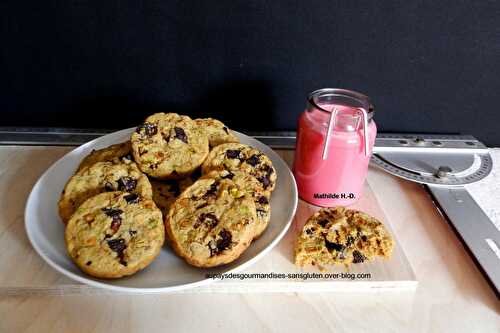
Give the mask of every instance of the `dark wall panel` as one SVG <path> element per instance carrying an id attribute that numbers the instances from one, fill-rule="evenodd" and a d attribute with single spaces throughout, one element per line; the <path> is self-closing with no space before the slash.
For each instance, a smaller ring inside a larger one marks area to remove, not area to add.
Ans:
<path id="1" fill-rule="evenodd" d="M 157 111 L 175 111 L 195 116 L 210 115 L 221 118 L 234 128 L 248 130 L 294 130 L 298 114 L 303 110 L 306 92 L 322 87 L 341 87 L 361 91 L 372 97 L 377 109 L 376 119 L 381 131 L 393 131 L 472 134 L 492 145 L 500 146 L 500 111 L 497 106 L 500 93 L 500 2 L 496 1 L 243 1 L 115 1 L 19 1 L 7 0 L 0 3 L 0 106 L 3 126 L 47 126 L 121 128 L 137 124 L 147 114 Z"/>

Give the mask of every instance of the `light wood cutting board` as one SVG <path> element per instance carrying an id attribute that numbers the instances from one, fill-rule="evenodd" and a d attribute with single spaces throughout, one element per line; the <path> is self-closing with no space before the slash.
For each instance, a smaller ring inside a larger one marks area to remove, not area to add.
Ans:
<path id="1" fill-rule="evenodd" d="M 111 292 L 86 286 L 68 279 L 51 268 L 35 253 L 25 235 L 23 215 L 24 205 L 31 188 L 41 174 L 56 160 L 73 148 L 61 147 L 3 147 L 0 151 L 0 195 L 2 199 L 0 213 L 0 295 L 55 294 L 59 295 L 76 294 L 99 294 Z M 286 292 L 373 291 L 387 290 L 392 291 L 415 290 L 417 283 L 414 272 L 396 238 L 394 254 L 390 260 L 377 260 L 371 263 L 352 265 L 348 271 L 342 266 L 331 268 L 328 273 L 349 274 L 348 278 L 302 279 L 234 279 L 215 282 L 207 286 L 185 291 L 191 293 L 222 292 Z M 299 269 L 293 265 L 293 246 L 298 233 L 309 216 L 319 209 L 300 200 L 299 205 L 293 224 L 287 234 L 277 246 L 261 260 L 243 273 L 273 273 L 277 274 L 312 273 L 321 273 L 315 268 Z M 364 211 L 382 220 L 391 231 L 390 224 L 379 205 L 371 187 L 366 183 L 363 198 L 351 208 Z M 290 165 L 293 158 L 293 151 L 277 151 Z M 365 278 L 356 278 L 357 274 L 363 274 Z"/>

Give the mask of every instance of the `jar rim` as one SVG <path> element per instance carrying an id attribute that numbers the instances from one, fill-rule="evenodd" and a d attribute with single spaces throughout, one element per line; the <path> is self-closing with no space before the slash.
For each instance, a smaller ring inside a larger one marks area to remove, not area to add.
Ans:
<path id="1" fill-rule="evenodd" d="M 368 110 L 366 110 L 368 116 L 368 120 L 371 120 L 373 117 L 375 112 L 373 104 L 371 102 L 369 97 L 361 93 L 354 91 L 345 89 L 335 88 L 323 88 L 311 92 L 308 96 L 308 103 L 315 108 L 323 112 L 330 113 L 332 111 L 325 109 L 320 106 L 314 101 L 314 97 L 322 95 L 330 94 L 334 96 L 338 96 L 358 101 L 359 103 L 368 105 Z"/>

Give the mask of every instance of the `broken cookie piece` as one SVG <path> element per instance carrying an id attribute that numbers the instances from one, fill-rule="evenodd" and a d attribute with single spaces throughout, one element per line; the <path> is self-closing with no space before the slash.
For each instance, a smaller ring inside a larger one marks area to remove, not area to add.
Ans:
<path id="1" fill-rule="evenodd" d="M 343 264 L 347 266 L 351 264 L 358 264 L 372 260 L 377 257 L 389 258 L 393 252 L 394 242 L 388 231 L 381 222 L 365 213 L 340 207 L 321 209 L 309 218 L 297 240 L 295 247 L 295 265 L 302 267 L 308 265 L 316 265 L 322 270 L 328 265 Z"/>

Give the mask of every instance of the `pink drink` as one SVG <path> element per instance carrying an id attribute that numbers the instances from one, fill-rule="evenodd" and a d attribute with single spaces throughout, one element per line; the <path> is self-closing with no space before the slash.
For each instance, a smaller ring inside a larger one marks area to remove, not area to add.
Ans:
<path id="1" fill-rule="evenodd" d="M 368 153 L 365 155 L 364 130 L 361 109 L 366 108 L 369 120 L 373 114 L 367 97 L 357 93 L 336 89 L 323 89 L 311 94 L 308 107 L 301 115 L 299 119 L 295 157 L 293 170 L 297 183 L 300 197 L 304 200 L 315 205 L 326 207 L 341 205 L 350 205 L 357 201 L 361 196 L 377 131 L 374 120 L 368 121 Z M 330 137 L 327 157 L 323 160 L 323 151 L 331 113 L 330 112 L 334 107 L 337 109 Z"/>

